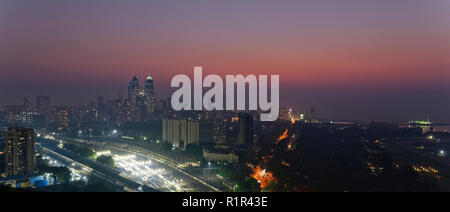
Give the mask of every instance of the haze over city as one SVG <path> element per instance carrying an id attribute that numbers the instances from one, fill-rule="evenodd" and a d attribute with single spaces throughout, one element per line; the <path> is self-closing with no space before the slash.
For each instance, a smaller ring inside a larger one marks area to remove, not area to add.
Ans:
<path id="1" fill-rule="evenodd" d="M 183 73 L 191 75 L 193 66 L 203 66 L 206 74 L 279 74 L 281 82 L 281 104 L 300 109 L 314 107 L 320 117 L 333 119 L 394 120 L 430 119 L 436 122 L 450 122 L 450 88 L 450 39 L 450 3 L 444 0 L 430 1 L 383 1 L 364 2 L 353 0 L 345 0 L 338 4 L 334 1 L 270 1 L 266 0 L 234 1 L 106 1 L 51 1 L 4 0 L 0 2 L 0 83 L 5 89 L 0 90 L 1 105 L 21 103 L 24 96 L 31 97 L 41 94 L 49 94 L 52 98 L 52 104 L 84 104 L 101 96 L 116 98 L 118 90 L 125 91 L 129 80 L 136 75 L 142 82 L 149 73 L 154 78 L 156 90 L 163 99 L 171 96 L 170 80 L 174 75 Z"/>
<path id="2" fill-rule="evenodd" d="M 300 207 L 296 192 L 450 192 L 450 1 L 442 0 L 188 0 L 0 0 L 0 192 L 129 192 L 150 193 L 146 203 L 149 207 L 185 209 L 276 209 L 281 206 Z M 55 202 L 70 203 L 78 201 L 59 195 L 63 200 L 45 199 L 36 204 L 26 201 L 35 208 L 53 206 Z M 109 205 L 138 205 L 121 199 Z M 82 198 L 85 207 L 91 201 L 98 205 L 97 198 Z M 369 205 L 384 206 L 372 199 L 366 198 Z"/>

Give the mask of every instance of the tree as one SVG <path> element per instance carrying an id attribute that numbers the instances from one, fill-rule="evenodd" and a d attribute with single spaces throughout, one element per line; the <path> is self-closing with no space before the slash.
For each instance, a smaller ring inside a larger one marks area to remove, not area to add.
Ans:
<path id="1" fill-rule="evenodd" d="M 260 192 L 261 190 L 260 185 L 255 179 L 251 178 L 247 178 L 246 180 L 239 183 L 238 184 L 236 190 L 238 192 Z"/>
<path id="2" fill-rule="evenodd" d="M 37 156 L 39 157 L 36 157 L 36 164 L 38 168 L 39 172 L 39 174 L 48 173 L 52 173 L 55 178 L 57 178 L 57 182 L 60 183 L 64 183 L 68 182 L 71 178 L 71 174 L 70 170 L 66 167 L 52 167 L 48 165 L 49 163 L 49 161 L 44 159 L 43 160 L 41 156 Z"/>
<path id="3" fill-rule="evenodd" d="M 114 159 L 110 156 L 103 155 L 99 156 L 96 160 L 98 162 L 104 164 L 108 166 L 112 167 L 116 166 L 115 165 Z"/>
<path id="4" fill-rule="evenodd" d="M 65 148 L 71 152 L 72 152 L 80 156 L 87 158 L 94 159 L 96 158 L 96 154 L 92 147 L 85 147 L 80 145 L 72 144 L 68 143 L 70 144 L 64 144 L 64 148 Z"/>
<path id="5" fill-rule="evenodd" d="M 71 174 L 70 170 L 66 167 L 50 167 L 50 172 L 53 173 L 54 177 L 56 177 L 58 181 L 58 183 L 64 183 L 68 182 L 71 178 Z"/>

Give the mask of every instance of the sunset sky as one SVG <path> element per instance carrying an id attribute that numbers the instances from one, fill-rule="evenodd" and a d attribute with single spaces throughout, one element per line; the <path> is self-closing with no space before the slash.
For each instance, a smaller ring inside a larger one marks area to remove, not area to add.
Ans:
<path id="1" fill-rule="evenodd" d="M 37 94 L 51 94 L 53 104 L 82 104 L 101 96 L 115 98 L 119 90 L 125 91 L 128 82 L 135 74 L 142 81 L 148 73 L 154 78 L 157 93 L 166 98 L 171 95 L 170 79 L 179 73 L 192 75 L 194 66 L 204 66 L 204 74 L 279 74 L 281 82 L 281 104 L 299 109 L 314 107 L 320 117 L 334 119 L 395 120 L 425 119 L 430 117 L 433 121 L 450 122 L 450 0 L 376 0 L 371 1 L 351 0 L 134 0 L 126 1 L 96 0 L 0 0 L 0 105 L 20 103 L 25 95 L 35 101 Z"/>

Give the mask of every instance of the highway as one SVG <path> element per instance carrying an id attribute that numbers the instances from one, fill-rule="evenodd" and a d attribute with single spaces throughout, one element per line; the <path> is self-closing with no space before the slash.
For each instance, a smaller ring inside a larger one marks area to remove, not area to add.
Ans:
<path id="1" fill-rule="evenodd" d="M 190 183 L 185 183 L 182 179 L 177 176 L 174 176 L 173 171 L 165 168 L 159 164 L 152 161 L 147 158 L 141 157 L 137 155 L 133 154 L 126 153 L 119 151 L 114 151 L 108 150 L 104 155 L 109 155 L 113 157 L 117 168 L 121 171 L 121 175 L 129 179 L 139 183 L 159 190 L 165 192 L 179 192 L 188 191 L 191 187 Z"/>
<path id="2" fill-rule="evenodd" d="M 184 184 L 188 183 L 192 184 L 191 189 L 189 190 L 179 189 L 175 189 L 167 188 L 167 183 L 161 182 L 162 179 L 152 178 L 144 180 L 140 175 L 137 179 L 136 176 L 130 175 L 126 175 L 122 174 L 121 176 L 125 176 L 129 180 L 142 184 L 146 184 L 161 191 L 190 191 L 217 192 L 221 192 L 221 190 L 214 186 L 195 176 L 184 171 L 178 162 L 163 155 L 138 147 L 126 144 L 113 141 L 97 141 L 91 140 L 88 142 L 103 149 L 107 149 L 113 152 L 119 152 L 121 156 L 125 154 L 134 155 L 149 160 L 153 161 L 157 163 L 162 167 L 166 167 L 175 173 L 174 174 L 176 179 L 185 179 Z M 64 142 L 78 143 L 80 142 L 73 139 L 67 138 L 59 138 Z M 121 175 L 119 170 L 115 170 L 117 174 Z M 154 175 L 151 173 L 147 173 L 147 175 Z"/>
<path id="3" fill-rule="evenodd" d="M 62 159 L 70 161 L 79 165 L 87 170 L 91 170 L 91 173 L 96 176 L 99 177 L 112 185 L 116 188 L 125 191 L 138 191 L 138 188 L 142 185 L 124 177 L 122 177 L 120 172 L 115 169 L 96 162 L 79 156 L 61 148 L 57 147 L 56 142 L 52 141 L 44 140 L 40 140 L 40 148 L 50 154 L 54 157 L 58 157 Z M 143 191 L 152 192 L 157 192 L 158 190 L 149 187 L 144 185 L 142 188 Z"/>
<path id="4" fill-rule="evenodd" d="M 179 169 L 178 163 L 163 156 L 149 151 L 134 147 L 113 142 L 109 142 L 109 145 L 106 147 L 113 150 L 125 152 L 135 155 L 136 155 L 153 160 L 157 162 L 165 165 L 168 166 L 179 173 L 189 178 L 193 181 L 203 186 L 208 190 L 204 190 L 206 191 L 210 190 L 208 191 L 220 192 L 221 190 L 194 176 L 186 172 L 180 168 Z"/>

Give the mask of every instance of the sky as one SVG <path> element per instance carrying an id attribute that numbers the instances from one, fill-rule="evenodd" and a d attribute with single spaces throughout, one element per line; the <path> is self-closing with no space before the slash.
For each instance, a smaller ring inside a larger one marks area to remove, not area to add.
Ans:
<path id="1" fill-rule="evenodd" d="M 127 1 L 107 0 L 0 0 L 0 105 L 21 103 L 25 96 L 35 101 L 35 95 L 50 94 L 54 104 L 83 104 L 102 96 L 115 99 L 119 90 L 125 91 L 128 82 L 136 75 L 142 81 L 148 73 L 153 77 L 157 93 L 166 99 L 171 95 L 170 80 L 177 74 L 193 75 L 193 66 L 202 66 L 205 74 L 259 74 L 280 75 L 281 87 L 281 104 L 298 109 L 314 107 L 318 115 L 324 118 L 344 120 L 354 119 L 365 120 L 396 120 L 429 119 L 440 122 L 450 122 L 450 0 L 367 0 L 226 0 L 131 0 Z"/>

